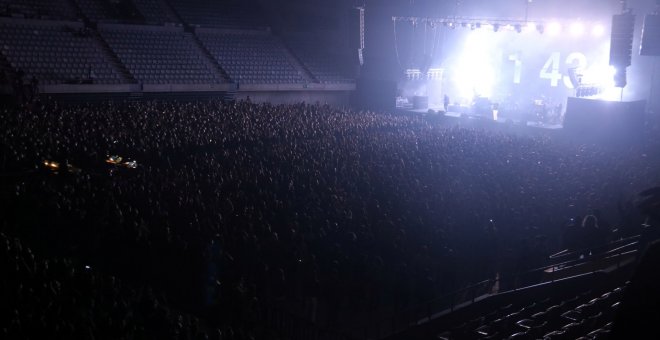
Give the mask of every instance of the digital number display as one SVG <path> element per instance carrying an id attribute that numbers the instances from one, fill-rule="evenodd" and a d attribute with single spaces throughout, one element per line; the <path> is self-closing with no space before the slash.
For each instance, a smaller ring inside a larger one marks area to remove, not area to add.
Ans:
<path id="1" fill-rule="evenodd" d="M 582 84 L 594 84 L 606 86 L 612 82 L 614 70 L 608 65 L 609 53 L 609 38 L 599 31 L 597 36 L 581 31 L 581 36 L 574 36 L 567 32 L 556 31 L 554 35 L 547 33 L 543 34 L 533 31 L 520 33 L 500 30 L 499 32 L 482 28 L 478 30 L 449 30 L 443 46 L 441 61 L 444 72 L 443 92 L 447 94 L 456 102 L 469 103 L 476 97 L 486 97 L 495 102 L 504 102 L 514 100 L 521 102 L 529 102 L 540 99 L 561 102 L 575 91 L 573 82 L 578 80 Z M 572 82 L 571 73 L 575 76 Z"/>

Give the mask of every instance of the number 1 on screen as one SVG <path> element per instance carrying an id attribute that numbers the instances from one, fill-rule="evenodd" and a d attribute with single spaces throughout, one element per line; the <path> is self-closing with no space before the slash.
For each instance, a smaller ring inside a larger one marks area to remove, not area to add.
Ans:
<path id="1" fill-rule="evenodd" d="M 509 55 L 508 60 L 514 62 L 514 71 L 513 80 L 514 84 L 520 84 L 521 80 L 522 66 L 522 62 L 520 57 L 520 53 L 516 52 L 516 53 Z"/>

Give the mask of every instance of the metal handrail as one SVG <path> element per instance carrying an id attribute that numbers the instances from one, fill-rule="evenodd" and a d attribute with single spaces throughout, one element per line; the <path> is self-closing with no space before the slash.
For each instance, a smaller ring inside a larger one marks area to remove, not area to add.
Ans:
<path id="1" fill-rule="evenodd" d="M 608 243 L 590 247 L 573 250 L 565 249 L 549 256 L 550 259 L 553 259 L 572 255 L 579 254 L 583 254 L 588 251 L 592 251 L 601 248 L 606 248 L 615 244 L 620 243 L 626 242 L 637 239 L 641 238 L 641 235 L 635 235 L 630 237 L 624 238 L 618 240 L 612 241 Z"/>
<path id="2" fill-rule="evenodd" d="M 390 335 L 397 332 L 396 325 L 398 319 L 408 320 L 408 322 L 402 322 L 405 327 L 403 330 L 408 329 L 424 319 L 430 321 L 434 315 L 443 311 L 453 311 L 457 306 L 467 303 L 468 305 L 474 303 L 479 296 L 477 296 L 477 290 L 492 287 L 503 280 L 513 278 L 512 283 L 527 276 L 539 273 L 544 273 L 546 269 L 561 267 L 561 269 L 567 269 L 579 264 L 596 261 L 600 260 L 634 253 L 637 249 L 629 250 L 624 250 L 641 243 L 637 240 L 641 235 L 631 237 L 614 241 L 607 244 L 573 251 L 570 254 L 580 255 L 587 254 L 591 251 L 592 255 L 547 265 L 502 278 L 487 279 L 449 293 L 437 298 L 432 299 L 424 303 L 409 307 L 399 311 L 390 316 L 381 318 L 372 323 L 380 334 L 381 326 L 385 324 L 389 324 L 391 330 Z M 539 283 L 529 284 L 519 287 L 516 284 L 510 291 L 514 291 L 537 284 L 553 282 L 557 279 L 554 278 L 546 280 L 541 279 Z M 607 248 L 615 244 L 635 240 L 624 245 L 605 252 L 597 252 L 595 254 L 593 250 Z M 448 308 L 438 310 L 430 308 L 435 304 L 443 305 L 441 302 L 449 302 Z M 369 325 L 363 328 L 364 339 L 369 339 Z M 425 311 L 424 318 L 419 318 L 415 317 L 420 310 Z M 456 301 L 459 296 L 464 296 L 464 300 Z M 616 266 L 620 266 L 620 258 Z M 569 254 L 565 254 L 560 257 L 568 256 Z M 408 317 L 413 314 L 412 320 Z M 359 330 L 353 327 L 353 331 Z"/>

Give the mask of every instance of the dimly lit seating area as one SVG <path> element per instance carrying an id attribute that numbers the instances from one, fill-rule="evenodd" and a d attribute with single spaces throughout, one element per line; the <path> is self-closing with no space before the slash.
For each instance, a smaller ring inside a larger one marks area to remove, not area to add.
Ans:
<path id="1" fill-rule="evenodd" d="M 210 84 L 223 82 L 217 75 L 211 65 L 199 52 L 194 44 L 190 33 L 185 33 L 181 28 L 173 27 L 153 27 L 125 26 L 104 26 L 99 29 L 102 36 L 108 43 L 121 61 L 138 82 L 149 84 Z"/>
<path id="2" fill-rule="evenodd" d="M 96 22 L 104 21 L 109 20 L 116 16 L 109 2 L 102 0 L 75 0 L 76 5 L 80 8 L 82 15 L 89 20 Z"/>
<path id="3" fill-rule="evenodd" d="M 135 7 L 142 15 L 146 23 L 155 24 L 172 23 L 176 24 L 180 23 L 172 9 L 167 4 L 164 0 L 132 0 Z"/>
<path id="4" fill-rule="evenodd" d="M 34 76 L 43 85 L 76 83 L 115 84 L 128 84 L 134 80 L 119 74 L 128 72 L 138 83 L 153 84 L 215 84 L 225 82 L 228 76 L 231 81 L 247 84 L 302 84 L 306 82 L 337 83 L 352 82 L 336 65 L 336 57 L 316 52 L 307 43 L 297 43 L 290 52 L 277 36 L 264 28 L 268 26 L 256 4 L 237 1 L 208 2 L 204 1 L 184 1 L 142 0 L 113 2 L 104 0 L 74 0 L 57 5 L 45 0 L 31 0 L 23 2 L 8 2 L 0 16 L 13 17 L 3 21 L 3 57 L 15 73 L 20 70 L 29 76 Z M 230 28 L 231 32 L 208 29 L 193 33 L 185 29 L 184 24 L 193 27 Z M 75 22 L 24 21 L 20 18 L 77 20 Z M 312 74 L 306 78 L 301 67 L 307 67 Z M 304 66 L 296 65 L 296 58 L 300 59 Z M 34 44 L 23 44 L 23 39 L 27 39 Z M 201 40 L 203 47 L 197 46 L 196 39 Z M 208 60 L 209 53 L 216 60 Z"/>
<path id="5" fill-rule="evenodd" d="M 346 71 L 346 67 L 340 64 L 344 57 L 338 56 L 336 50 L 333 50 L 332 45 L 323 43 L 319 45 L 320 40 L 311 35 L 301 34 L 291 34 L 286 36 L 286 42 L 295 54 L 308 69 L 317 80 L 322 83 L 338 83 L 353 82 L 354 80 L 349 77 L 350 72 Z"/>
<path id="6" fill-rule="evenodd" d="M 267 32 L 221 33 L 203 31 L 196 34 L 207 49 L 217 61 L 226 71 L 233 81 L 246 84 L 261 83 L 267 84 L 288 83 L 302 83 L 303 79 L 298 70 L 293 66 L 291 61 L 285 52 L 284 47 L 277 39 Z"/>
<path id="7" fill-rule="evenodd" d="M 438 339 L 579 339 L 605 339 L 609 333 L 625 289 L 625 285 L 610 290 L 602 291 L 587 290 L 574 296 L 567 296 L 563 298 L 547 298 L 539 297 L 533 302 L 526 304 L 506 304 L 486 313 L 456 326 L 451 330 L 439 334 Z"/>
<path id="8" fill-rule="evenodd" d="M 36 77 L 42 84 L 75 83 L 116 84 L 121 82 L 118 74 L 108 61 L 107 57 L 94 37 L 79 23 L 68 23 L 41 21 L 22 22 L 11 20 L 2 20 L 0 24 L 0 41 L 2 45 L 2 54 L 16 72 L 22 71 L 27 78 Z"/>
<path id="9" fill-rule="evenodd" d="M 185 22 L 191 25 L 212 28 L 238 28 L 263 29 L 268 26 L 262 14 L 258 4 L 252 0 L 223 0 L 215 1 L 193 0 L 173 0 L 169 2 Z"/>
<path id="10" fill-rule="evenodd" d="M 2 0 L 0 3 L 0 16 L 51 20 L 56 19 L 64 19 L 71 20 L 76 19 L 75 11 L 72 5 L 67 1 L 57 2 L 42 0 L 22 0 L 18 1 L 6 0 Z"/>

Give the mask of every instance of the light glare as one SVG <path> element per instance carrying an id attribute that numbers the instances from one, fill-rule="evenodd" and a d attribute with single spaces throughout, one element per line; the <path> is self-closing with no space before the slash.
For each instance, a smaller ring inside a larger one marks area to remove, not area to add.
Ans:
<path id="1" fill-rule="evenodd" d="M 496 81 L 496 67 L 492 63 L 493 57 L 489 48 L 492 40 L 492 33 L 485 31 L 470 31 L 462 50 L 457 60 L 453 81 L 460 97 L 465 100 L 471 101 L 474 96 L 491 97 L 493 88 Z"/>
<path id="2" fill-rule="evenodd" d="M 600 24 L 596 24 L 593 28 L 592 31 L 592 35 L 596 37 L 599 37 L 603 35 L 605 31 L 605 30 L 604 26 Z"/>
<path id="3" fill-rule="evenodd" d="M 537 29 L 537 25 L 534 23 L 530 22 L 524 27 L 524 31 L 527 32 L 535 32 Z"/>
<path id="4" fill-rule="evenodd" d="M 584 26 L 582 23 L 578 22 L 574 23 L 570 26 L 570 32 L 572 36 L 577 37 L 581 36 L 584 32 Z"/>
<path id="5" fill-rule="evenodd" d="M 561 25 L 557 22 L 553 22 L 548 25 L 547 30 L 548 35 L 553 36 L 554 36 L 558 35 L 561 31 Z"/>

